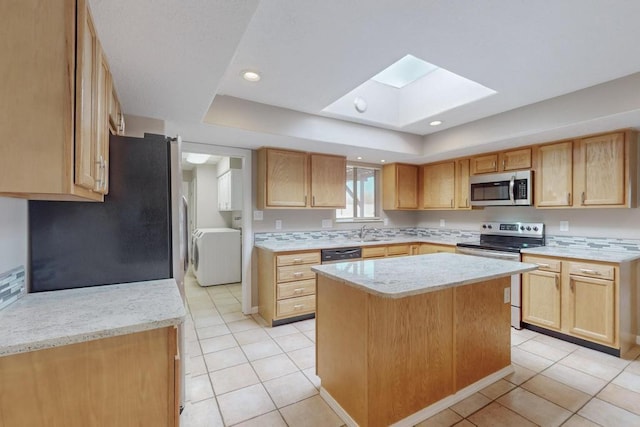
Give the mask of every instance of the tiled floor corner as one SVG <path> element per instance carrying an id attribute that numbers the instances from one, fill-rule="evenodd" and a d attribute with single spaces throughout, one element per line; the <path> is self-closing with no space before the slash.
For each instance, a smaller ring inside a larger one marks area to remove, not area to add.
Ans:
<path id="1" fill-rule="evenodd" d="M 186 342 L 186 401 L 180 424 L 186 427 L 240 426 L 247 427 L 315 427 L 338 427 L 344 424 L 319 395 L 320 380 L 315 374 L 315 319 L 269 328 L 259 316 L 245 316 L 241 311 L 241 284 L 236 284 L 203 288 L 197 285 L 193 276 L 189 274 L 185 281 L 189 313 L 184 330 Z M 633 361 L 620 359 L 527 330 L 512 330 L 512 360 L 515 372 L 419 424 L 420 427 L 520 426 L 640 426 L 640 358 Z"/>

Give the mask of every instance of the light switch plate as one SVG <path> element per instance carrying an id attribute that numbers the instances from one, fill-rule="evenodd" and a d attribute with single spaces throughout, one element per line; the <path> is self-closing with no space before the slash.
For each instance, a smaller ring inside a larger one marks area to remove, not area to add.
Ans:
<path id="1" fill-rule="evenodd" d="M 326 220 L 322 220 L 322 228 L 332 228 L 332 220 L 330 219 L 324 219 Z"/>
<path id="2" fill-rule="evenodd" d="M 569 231 L 569 221 L 560 221 L 560 226 L 559 230 L 562 231 Z"/>
<path id="3" fill-rule="evenodd" d="M 444 219 L 440 219 L 439 225 L 441 226 L 439 227 L 445 227 L 446 225 L 446 221 Z"/>
<path id="4" fill-rule="evenodd" d="M 504 303 L 506 304 L 510 303 L 511 298 L 510 293 L 511 295 L 511 289 L 509 288 L 504 288 Z"/>
<path id="5" fill-rule="evenodd" d="M 257 210 L 255 211 L 253 211 L 253 220 L 256 221 L 262 221 L 263 219 L 263 211 Z"/>
<path id="6" fill-rule="evenodd" d="M 275 229 L 279 230 L 282 229 L 282 220 L 275 220 Z"/>

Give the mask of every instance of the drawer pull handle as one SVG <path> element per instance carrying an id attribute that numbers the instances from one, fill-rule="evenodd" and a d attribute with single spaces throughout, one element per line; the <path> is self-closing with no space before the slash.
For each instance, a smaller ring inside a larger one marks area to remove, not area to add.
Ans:
<path id="1" fill-rule="evenodd" d="M 543 263 L 537 263 L 537 265 L 541 268 L 549 268 L 550 266 L 549 264 Z"/>
<path id="2" fill-rule="evenodd" d="M 589 269 L 585 269 L 581 268 L 580 271 L 585 274 L 596 275 L 601 275 L 601 273 L 595 270 Z"/>
<path id="3" fill-rule="evenodd" d="M 304 274 L 301 272 L 294 272 L 293 275 L 295 277 L 300 277 Z"/>
<path id="4" fill-rule="evenodd" d="M 299 293 L 303 293 L 304 289 L 305 288 L 297 288 L 293 291 L 295 294 Z"/>
<path id="5" fill-rule="evenodd" d="M 555 284 L 556 288 L 559 288 L 559 277 L 557 274 L 555 277 Z"/>
<path id="6" fill-rule="evenodd" d="M 295 310 L 301 309 L 305 307 L 304 304 L 297 304 L 295 305 L 294 305 L 293 309 L 294 307 L 294 311 Z"/>
<path id="7" fill-rule="evenodd" d="M 293 261 L 295 263 L 302 263 L 303 261 L 303 259 L 301 258 L 294 258 Z"/>

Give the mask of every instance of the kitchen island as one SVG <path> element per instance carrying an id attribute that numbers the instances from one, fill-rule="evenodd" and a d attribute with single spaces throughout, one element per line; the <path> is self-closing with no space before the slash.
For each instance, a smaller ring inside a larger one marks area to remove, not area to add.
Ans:
<path id="1" fill-rule="evenodd" d="M 412 426 L 512 372 L 510 361 L 510 276 L 536 269 L 537 265 L 454 254 L 437 254 L 321 265 L 312 269 L 318 274 L 316 319 L 317 374 L 322 381 L 321 395 L 349 425 L 373 426 L 402 425 Z"/>
<path id="2" fill-rule="evenodd" d="M 184 322 L 185 310 L 175 279 L 159 280 L 28 294 L 0 312 L 0 323 L 5 331 L 0 336 L 0 426 L 83 426 L 96 425 L 113 426 L 136 425 L 171 426 L 178 425 L 180 378 L 177 326 Z"/>

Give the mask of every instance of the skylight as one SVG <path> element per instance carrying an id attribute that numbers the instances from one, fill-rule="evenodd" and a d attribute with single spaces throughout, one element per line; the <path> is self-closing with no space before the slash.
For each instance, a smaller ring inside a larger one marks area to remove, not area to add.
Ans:
<path id="1" fill-rule="evenodd" d="M 407 55 L 375 75 L 326 107 L 322 111 L 329 116 L 360 122 L 393 127 L 401 130 L 406 127 L 421 122 L 427 123 L 446 120 L 445 112 L 495 94 L 494 90 L 416 57 L 412 55 Z"/>
<path id="2" fill-rule="evenodd" d="M 402 58 L 390 66 L 373 77 L 372 80 L 400 89 L 439 68 L 411 55 L 407 55 Z"/>

